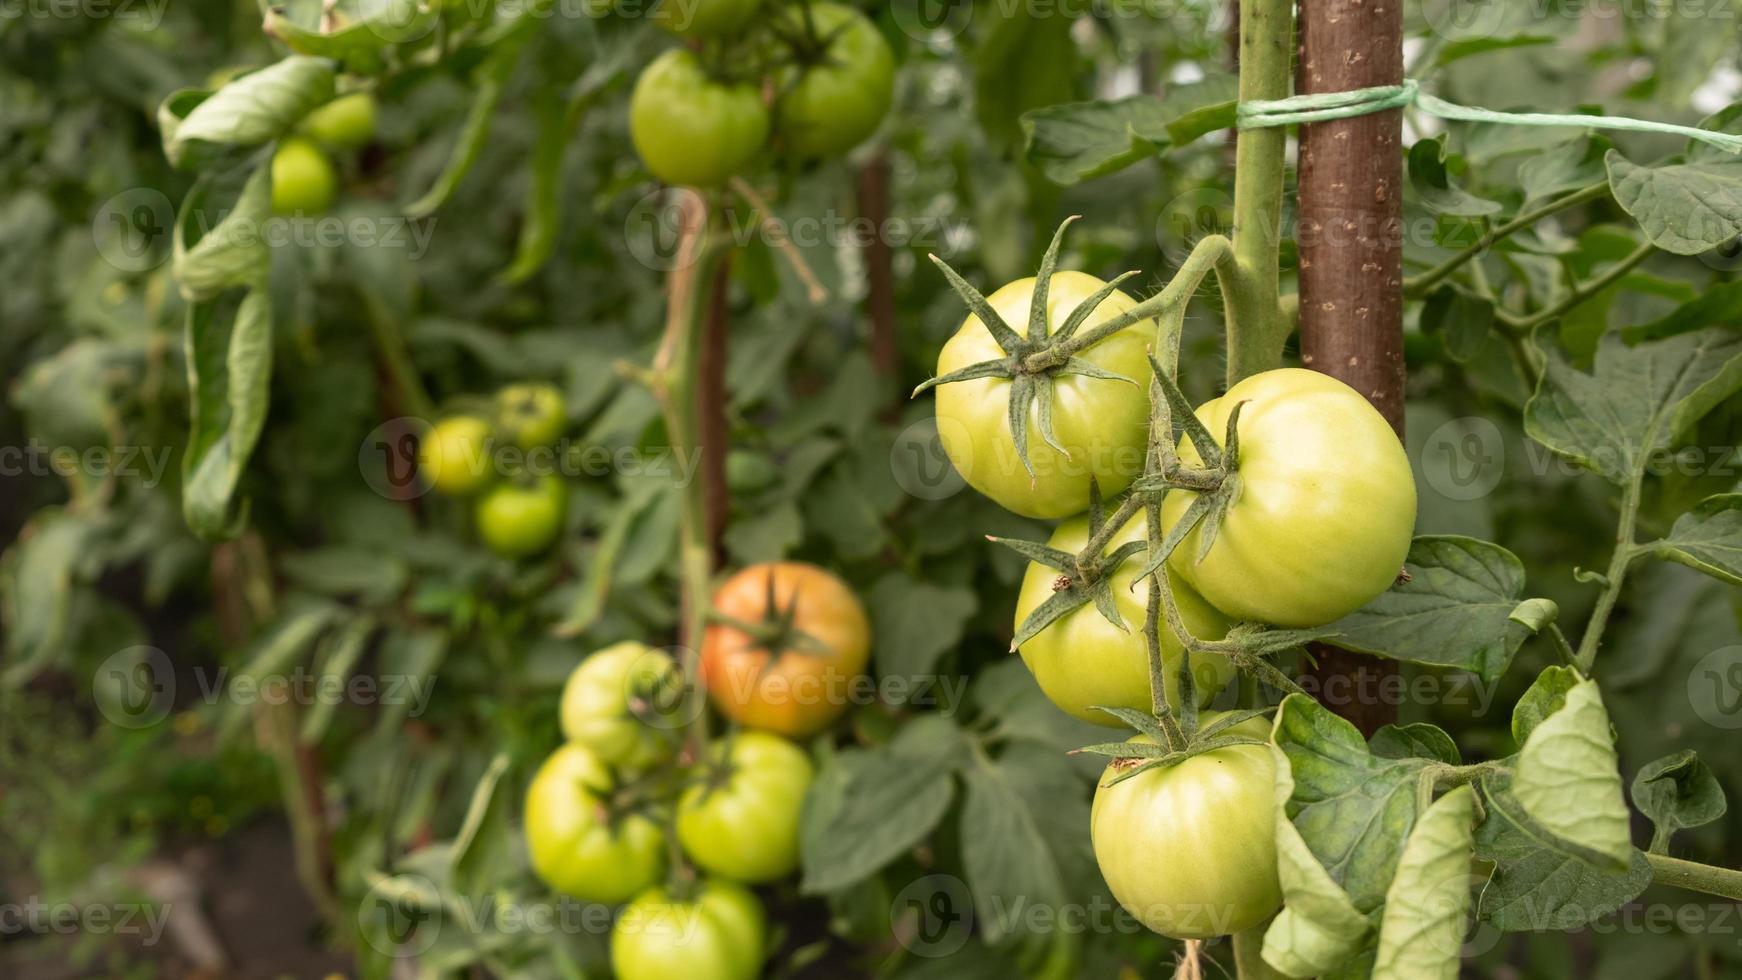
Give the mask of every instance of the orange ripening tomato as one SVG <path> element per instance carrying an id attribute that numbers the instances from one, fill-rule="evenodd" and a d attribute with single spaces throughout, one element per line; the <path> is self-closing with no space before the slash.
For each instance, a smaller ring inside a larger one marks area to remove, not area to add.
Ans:
<path id="1" fill-rule="evenodd" d="M 715 705 L 728 717 L 748 727 L 797 738 L 814 734 L 842 714 L 850 701 L 869 657 L 869 623 L 863 606 L 844 581 L 817 566 L 795 562 L 772 562 L 747 567 L 723 583 L 713 596 L 713 619 L 705 634 L 701 654 L 702 679 Z"/>

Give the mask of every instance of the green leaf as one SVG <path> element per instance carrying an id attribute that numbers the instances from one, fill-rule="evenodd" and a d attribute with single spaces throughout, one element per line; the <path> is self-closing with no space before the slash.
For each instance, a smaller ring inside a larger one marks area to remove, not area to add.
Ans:
<path id="1" fill-rule="evenodd" d="M 334 73 L 332 64 L 324 59 L 292 55 L 275 64 L 240 77 L 195 104 L 186 92 L 173 94 L 160 112 L 160 120 L 167 118 L 171 124 L 164 128 L 164 152 L 174 166 L 201 164 L 207 156 L 206 147 L 255 146 L 276 138 L 312 109 L 334 98 Z"/>
<path id="2" fill-rule="evenodd" d="M 1627 327 L 1622 330 L 1622 338 L 1629 343 L 1665 338 L 1712 326 L 1730 326 L 1742 319 L 1742 280 L 1715 285 L 1698 293 L 1695 298 L 1683 303 L 1663 316 L 1645 323 Z"/>
<path id="3" fill-rule="evenodd" d="M 5 650 L 11 661 L 0 676 L 8 687 L 26 682 L 44 667 L 69 653 L 67 643 L 75 626 L 73 619 L 76 591 L 101 571 L 92 549 L 102 529 L 100 515 L 46 507 L 35 513 L 0 560 L 0 624 L 4 625 Z"/>
<path id="4" fill-rule="evenodd" d="M 1657 557 L 1689 566 L 1732 585 L 1742 585 L 1742 494 L 1721 494 L 1703 500 L 1691 511 L 1678 518 L 1665 538 L 1650 547 Z"/>
<path id="5" fill-rule="evenodd" d="M 316 693 L 342 691 L 368 647 L 368 642 L 378 625 L 373 616 L 359 615 L 350 621 L 329 640 L 329 646 L 321 659 L 315 689 Z M 303 716 L 299 739 L 306 745 L 317 745 L 328 727 L 339 698 L 320 695 Z"/>
<path id="6" fill-rule="evenodd" d="M 1308 697 L 1292 694 L 1282 702 L 1272 739 L 1287 760 L 1293 781 L 1292 793 L 1285 810 L 1310 850 L 1359 911 L 1371 912 L 1383 903 L 1404 844 L 1417 816 L 1419 779 L 1431 762 L 1419 758 L 1393 759 L 1373 755 L 1355 727 Z"/>
<path id="7" fill-rule="evenodd" d="M 1726 814 L 1727 806 L 1724 790 L 1711 770 L 1692 750 L 1684 750 L 1653 761 L 1640 769 L 1631 785 L 1634 804 L 1656 825 L 1650 851 L 1657 854 L 1667 853 L 1669 840 L 1675 831 L 1711 823 Z"/>
<path id="8" fill-rule="evenodd" d="M 959 644 L 969 622 L 980 606 L 973 589 L 937 585 L 913 579 L 901 572 L 891 572 L 876 582 L 867 597 L 872 622 L 873 652 L 878 674 L 885 678 L 901 678 L 912 682 L 913 689 L 934 673 L 939 656 Z"/>
<path id="9" fill-rule="evenodd" d="M 212 172 L 202 176 L 185 197 L 173 235 L 172 268 L 182 295 L 192 301 L 210 299 L 229 289 L 251 287 L 266 280 L 272 256 L 261 231 L 271 217 L 270 194 L 271 178 L 269 166 L 257 166 L 250 170 L 234 201 L 226 208 L 221 198 L 242 171 Z M 224 215 L 215 225 L 207 227 L 213 212 Z"/>
<path id="10" fill-rule="evenodd" d="M 1355 955 L 1369 943 L 1373 925 L 1326 870 L 1289 817 L 1286 808 L 1294 796 L 1295 784 L 1291 765 L 1285 753 L 1274 745 L 1270 750 L 1275 762 L 1278 871 L 1284 897 L 1284 907 L 1266 931 L 1262 951 L 1265 962 L 1291 977 L 1307 977 L 1325 974 Z"/>
<path id="11" fill-rule="evenodd" d="M 1489 681 L 1502 675 L 1531 630 L 1510 619 L 1524 592 L 1524 565 L 1510 551 L 1491 543 L 1459 536 L 1423 536 L 1413 540 L 1405 565 L 1411 580 L 1397 585 L 1330 627 L 1337 633 L 1329 642 L 1344 648 L 1417 663 L 1469 670 Z"/>
<path id="12" fill-rule="evenodd" d="M 529 33 L 518 29 L 497 43 L 486 60 L 475 69 L 471 81 L 473 89 L 472 101 L 458 137 L 441 174 L 425 193 L 405 208 L 406 216 L 414 218 L 427 216 L 445 203 L 472 168 L 488 142 L 490 128 L 507 83 L 517 64 Z M 520 23 L 530 26 L 535 19 L 525 17 Z"/>
<path id="13" fill-rule="evenodd" d="M 825 766 L 810 790 L 802 816 L 800 843 L 803 871 L 801 890 L 810 895 L 845 888 L 873 873 L 923 840 L 948 810 L 955 793 L 953 774 L 965 749 L 959 728 L 939 715 L 921 715 L 908 722 L 891 744 L 879 749 L 842 752 Z"/>
<path id="14" fill-rule="evenodd" d="M 273 629 L 254 645 L 252 654 L 246 664 L 228 678 L 228 689 L 236 694 L 225 705 L 219 727 L 220 738 L 232 738 L 249 717 L 254 698 L 240 695 L 250 687 L 256 688 L 284 674 L 313 647 L 318 638 L 345 613 L 342 607 L 323 601 L 316 603 L 307 603 L 281 616 Z"/>
<path id="15" fill-rule="evenodd" d="M 190 407 L 190 433 L 183 461 L 183 514 L 191 530 L 204 537 L 225 537 L 234 533 L 240 520 L 233 500 L 243 471 L 263 429 L 268 408 L 272 359 L 272 330 L 270 301 L 264 289 L 253 289 L 239 297 L 231 295 L 189 306 L 184 337 L 186 350 Z"/>
<path id="16" fill-rule="evenodd" d="M 1493 51 L 1515 48 L 1540 46 L 1555 43 L 1557 39 L 1553 36 L 1536 34 L 1520 34 L 1507 36 L 1473 36 L 1453 39 L 1440 46 L 1433 56 L 1434 67 L 1442 67 L 1465 58 Z"/>
<path id="17" fill-rule="evenodd" d="M 1710 0 L 1695 11 L 1663 19 L 1663 45 L 1652 60 L 1657 75 L 1657 88 L 1653 95 L 1653 103 L 1661 105 L 1683 105 L 1696 90 L 1710 79 L 1717 64 L 1735 51 L 1737 18 L 1742 12 L 1734 0 Z"/>
<path id="18" fill-rule="evenodd" d="M 1642 471 L 1652 454 L 1673 444 L 1691 425 L 1742 388 L 1742 333 L 1709 329 L 1630 347 L 1613 332 L 1603 337 L 1596 351 L 1593 374 L 1586 374 L 1572 365 L 1547 327 L 1533 338 L 1545 357 L 1544 372 L 1525 410 L 1525 432 L 1542 444 L 1621 487 Z"/>
<path id="19" fill-rule="evenodd" d="M 1373 755 L 1395 759 L 1423 758 L 1455 765 L 1462 765 L 1462 758 L 1456 745 L 1449 734 L 1435 725 L 1424 723 L 1415 723 L 1404 725 L 1384 725 L 1369 739 L 1369 747 Z"/>
<path id="20" fill-rule="evenodd" d="M 343 0 L 332 6 L 336 22 L 330 29 L 321 30 L 303 26 L 286 16 L 282 7 L 268 7 L 265 26 L 267 32 L 300 54 L 345 62 L 352 71 L 367 73 L 378 71 L 387 49 L 397 44 L 415 42 L 433 30 L 441 10 L 439 6 L 408 0 Z"/>
<path id="21" fill-rule="evenodd" d="M 1612 149 L 1605 157 L 1611 189 L 1618 203 L 1637 221 L 1653 245 L 1679 255 L 1696 255 L 1724 244 L 1742 233 L 1742 160 L 1731 159 L 1650 166 L 1637 166 Z"/>
<path id="22" fill-rule="evenodd" d="M 1450 791 L 1425 809 L 1406 843 L 1388 894 L 1380 929 L 1373 980 L 1457 980 L 1472 885 L 1472 822 L 1474 814 L 1474 790 L 1466 784 Z"/>
<path id="23" fill-rule="evenodd" d="M 1454 186 L 1447 165 L 1445 138 L 1441 136 L 1416 142 L 1408 150 L 1408 166 L 1410 183 L 1421 205 L 1431 213 L 1467 217 L 1482 217 L 1497 214 L 1502 210 L 1499 202 L 1478 197 Z"/>
<path id="24" fill-rule="evenodd" d="M 508 753 L 497 753 L 474 789 L 465 817 L 449 851 L 452 884 L 457 890 L 474 899 L 481 899 L 513 868 L 504 858 L 509 839 L 506 830 L 511 793 L 500 792 L 502 779 L 511 766 Z"/>
<path id="25" fill-rule="evenodd" d="M 962 858 L 964 870 L 985 939 L 994 946 L 1018 936 L 1023 917 L 997 912 L 1022 907 L 1058 908 L 1066 899 L 1061 873 L 1052 855 L 1050 840 L 1015 784 L 1026 777 L 1023 770 L 979 755 L 978 763 L 964 770 L 966 792 L 961 821 Z"/>
<path id="26" fill-rule="evenodd" d="M 1420 316 L 1420 322 L 1424 332 L 1441 336 L 1448 355 L 1459 363 L 1469 363 L 1479 355 L 1493 330 L 1495 319 L 1495 306 L 1491 299 L 1480 297 L 1463 290 L 1448 286 L 1436 290 L 1426 298 Z"/>
<path id="27" fill-rule="evenodd" d="M 1553 146 L 1526 160 L 1519 167 L 1519 182 L 1527 200 L 1539 200 L 1588 187 L 1606 180 L 1604 158 L 1613 145 L 1602 135 L 1590 134 L 1583 138 Z"/>
<path id="28" fill-rule="evenodd" d="M 1477 916 L 1506 932 L 1575 930 L 1627 904 L 1650 884 L 1652 872 L 1642 853 L 1633 849 L 1626 870 L 1617 871 L 1599 868 L 1563 847 L 1550 833 L 1530 819 L 1510 793 L 1511 778 L 1500 772 L 1486 772 L 1481 785 L 1487 816 L 1475 835 L 1477 857 L 1496 865 L 1481 893 Z"/>
<path id="29" fill-rule="evenodd" d="M 1139 94 L 1122 99 L 1067 103 L 1030 111 L 1021 118 L 1028 160 L 1041 168 L 1048 178 L 1059 184 L 1070 185 L 1112 173 L 1149 158 L 1172 145 L 1183 144 L 1213 130 L 1232 126 L 1235 81 L 1231 78 L 1219 77 L 1171 88 L 1166 97 Z"/>
<path id="30" fill-rule="evenodd" d="M 1521 747 L 1539 724 L 1564 706 L 1567 693 L 1583 679 L 1572 667 L 1558 666 L 1546 667 L 1515 705 L 1511 720 L 1511 729 L 1515 742 Z"/>
<path id="31" fill-rule="evenodd" d="M 1521 748 L 1511 789 L 1526 813 L 1549 833 L 1581 848 L 1616 871 L 1625 869 L 1630 861 L 1629 818 L 1623 795 L 1609 720 L 1595 681 L 1582 681 L 1567 692 L 1564 706 L 1531 729 Z"/>
<path id="32" fill-rule="evenodd" d="M 1073 18 L 1056 16 L 1019 4 L 985 11 L 995 18 L 986 27 L 972 53 L 976 116 L 993 143 L 1015 147 L 1022 137 L 1020 119 L 1026 111 L 1070 100 L 1074 94 L 1079 52 L 1071 34 Z"/>

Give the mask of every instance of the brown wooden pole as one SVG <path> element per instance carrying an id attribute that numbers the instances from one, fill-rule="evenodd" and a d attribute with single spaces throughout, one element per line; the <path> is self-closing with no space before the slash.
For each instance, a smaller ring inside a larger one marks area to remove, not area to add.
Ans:
<path id="1" fill-rule="evenodd" d="M 891 166 L 887 155 L 880 153 L 860 169 L 857 182 L 858 213 L 868 227 L 864 250 L 868 281 L 867 307 L 871 322 L 870 353 L 877 371 L 886 378 L 898 374 L 900 364 L 896 336 L 892 248 L 887 237 L 887 226 L 890 213 L 890 190 Z"/>
<path id="2" fill-rule="evenodd" d="M 1402 437 L 1405 369 L 1402 341 L 1402 164 L 1401 109 L 1302 126 L 1299 151 L 1300 350 L 1304 365 L 1344 381 L 1368 398 Z M 1403 6 L 1396 0 L 1300 0 L 1297 90 L 1305 95 L 1400 83 L 1403 77 Z M 1397 708 L 1384 681 L 1398 670 L 1394 662 L 1315 644 L 1317 666 L 1306 672 L 1315 693 L 1331 708 L 1367 733 L 1396 720 Z"/>

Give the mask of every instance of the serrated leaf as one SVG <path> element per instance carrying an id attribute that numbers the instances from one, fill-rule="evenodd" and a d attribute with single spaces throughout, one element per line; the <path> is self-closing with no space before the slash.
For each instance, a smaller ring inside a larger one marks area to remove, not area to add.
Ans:
<path id="1" fill-rule="evenodd" d="M 1051 852 L 1050 841 L 1014 782 L 1022 777 L 1022 771 L 979 756 L 980 763 L 965 770 L 965 799 L 961 821 L 962 859 L 967 881 L 988 944 L 996 945 L 1018 936 L 1019 919 L 1012 921 L 991 911 L 1022 905 L 1056 907 L 1065 900 L 1064 880 Z"/>
<path id="2" fill-rule="evenodd" d="M 1631 785 L 1634 804 L 1656 825 L 1650 852 L 1659 854 L 1666 853 L 1669 840 L 1675 831 L 1704 825 L 1722 817 L 1728 808 L 1724 790 L 1711 770 L 1692 750 L 1685 750 L 1653 761 L 1640 769 Z"/>
<path id="3" fill-rule="evenodd" d="M 1651 242 L 1659 248 L 1680 255 L 1694 255 L 1719 247 L 1742 233 L 1742 160 L 1731 159 L 1650 166 L 1635 165 L 1613 149 L 1605 157 L 1610 186 L 1617 202 L 1636 220 Z"/>
<path id="4" fill-rule="evenodd" d="M 1586 680 L 1568 690 L 1564 706 L 1534 727 L 1522 745 L 1511 790 L 1530 818 L 1554 836 L 1584 848 L 1616 870 L 1625 869 L 1630 860 L 1629 819 L 1623 796 L 1609 720 L 1595 682 Z"/>
<path id="5" fill-rule="evenodd" d="M 1472 833 L 1474 790 L 1467 785 L 1455 788 L 1430 805 L 1421 816 L 1406 843 L 1388 894 L 1380 929 L 1373 980 L 1457 980 L 1471 891 Z"/>
<path id="6" fill-rule="evenodd" d="M 1733 585 L 1742 585 L 1742 494 L 1721 494 L 1703 500 L 1691 511 L 1678 518 L 1667 536 L 1652 547 L 1658 557 L 1685 565 Z"/>
<path id="7" fill-rule="evenodd" d="M 1630 347 L 1613 333 L 1605 335 L 1597 347 L 1593 373 L 1587 374 L 1572 365 L 1549 329 L 1537 333 L 1536 344 L 1545 357 L 1544 372 L 1525 410 L 1525 429 L 1532 438 L 1620 486 L 1642 471 L 1651 455 L 1669 446 L 1695 422 L 1742 388 L 1742 332 L 1706 330 Z"/>
<path id="8" fill-rule="evenodd" d="M 960 642 L 968 623 L 979 608 L 978 596 L 973 589 L 935 585 L 913 579 L 903 573 L 893 572 L 878 580 L 867 596 L 873 628 L 873 654 L 879 676 L 906 678 L 916 682 L 935 673 L 938 658 Z"/>
<path id="9" fill-rule="evenodd" d="M 1521 599 L 1524 586 L 1524 566 L 1510 551 L 1491 543 L 1459 536 L 1425 536 L 1414 539 L 1404 566 L 1411 575 L 1355 612 L 1328 627 L 1337 634 L 1331 642 L 1340 647 L 1417 663 L 1466 669 L 1489 681 L 1503 674 L 1530 631 L 1509 618 Z"/>

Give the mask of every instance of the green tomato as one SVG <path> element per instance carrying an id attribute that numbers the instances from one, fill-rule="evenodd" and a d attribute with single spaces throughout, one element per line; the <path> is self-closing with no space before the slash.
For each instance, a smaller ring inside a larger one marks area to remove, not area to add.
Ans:
<path id="1" fill-rule="evenodd" d="M 662 888 L 651 889 L 638 896 L 623 911 L 612 929 L 610 948 L 613 971 L 618 980 L 753 980 L 759 975 L 767 944 L 766 916 L 758 899 L 746 889 L 728 881 L 710 880 L 702 882 L 691 900 L 679 900 Z"/>
<path id="2" fill-rule="evenodd" d="M 432 488 L 441 493 L 454 496 L 470 494 L 487 484 L 493 475 L 492 444 L 491 428 L 482 420 L 471 416 L 456 416 L 437 422 L 421 440 L 418 451 L 420 473 Z"/>
<path id="3" fill-rule="evenodd" d="M 567 488 L 561 479 L 552 473 L 527 482 L 510 482 L 497 485 L 480 497 L 476 506 L 476 519 L 480 537 L 493 552 L 504 558 L 521 558 L 543 551 L 555 542 L 563 529 L 567 502 Z"/>
<path id="4" fill-rule="evenodd" d="M 1109 498 L 1129 485 L 1144 469 L 1150 409 L 1147 393 L 1152 374 L 1147 353 L 1156 331 L 1155 320 L 1146 320 L 1120 331 L 1076 356 L 1136 384 L 1079 375 L 1058 375 L 1053 378 L 1053 425 L 1059 444 L 1070 452 L 1067 458 L 1047 444 L 1039 433 L 1039 399 L 1029 407 L 1027 446 L 1033 477 L 1019 459 L 1008 421 L 1011 379 L 992 377 L 941 385 L 935 389 L 938 433 L 945 452 L 965 481 L 1006 509 L 1031 518 L 1060 519 L 1086 510 L 1091 475 Z M 1007 357 L 977 315 L 971 314 L 940 351 L 937 372 L 940 376 L 976 363 Z M 1067 270 L 1053 275 L 1048 294 L 1049 331 L 1059 329 L 1075 307 L 1105 285 L 1103 279 Z M 1026 331 L 1036 279 L 1026 278 L 1009 283 L 987 297 L 992 309 L 1018 332 Z M 1134 307 L 1137 301 L 1117 290 L 1099 304 L 1081 328 L 1088 329 Z"/>
<path id="5" fill-rule="evenodd" d="M 1111 592 L 1127 630 L 1116 628 L 1090 603 L 1071 611 L 1022 644 L 1019 652 L 1043 692 L 1056 705 L 1076 718 L 1107 726 L 1121 726 L 1120 720 L 1096 707 L 1121 707 L 1147 711 L 1151 706 L 1147 645 L 1142 631 L 1147 609 L 1147 589 L 1136 580 L 1145 560 L 1141 553 L 1124 561 L 1113 574 Z M 1223 638 L 1231 623 L 1170 572 L 1170 580 L 1183 622 L 1196 638 L 1210 640 Z M 1053 594 L 1060 571 L 1032 561 L 1026 570 L 1017 603 L 1017 626 Z M 1212 655 L 1193 658 L 1193 674 L 1200 704 L 1208 704 L 1235 674 L 1227 659 Z M 1183 647 L 1164 622 L 1160 632 L 1167 696 L 1171 705 L 1179 705 L 1178 669 Z M 1089 536 L 1086 516 L 1061 523 L 1048 542 L 1051 547 L 1077 554 L 1087 545 Z M 1128 542 L 1147 539 L 1146 520 L 1141 513 L 1133 517 L 1108 544 L 1108 553 Z"/>
<path id="6" fill-rule="evenodd" d="M 769 134 L 769 114 L 757 87 L 747 83 L 724 84 L 710 77 L 693 52 L 683 48 L 666 52 L 643 69 L 631 95 L 629 111 L 632 142 L 648 169 L 659 179 L 669 184 L 715 187 L 742 171 L 759 153 Z"/>
<path id="7" fill-rule="evenodd" d="M 375 134 L 377 112 L 374 97 L 365 91 L 340 96 L 309 112 L 296 127 L 299 133 L 329 148 L 343 150 L 354 150 L 368 143 Z"/>
<path id="8" fill-rule="evenodd" d="M 1173 766 L 1155 768 L 1108 786 L 1117 764 L 1110 765 L 1095 793 L 1091 814 L 1091 840 L 1101 872 L 1116 900 L 1151 930 L 1176 939 L 1202 939 L 1239 932 L 1265 922 L 1281 905 L 1275 842 L 1274 766 L 1268 745 L 1235 745 L 1199 755 Z M 1270 731 L 1261 718 L 1236 725 L 1232 732 L 1266 740 Z M 1201 719 L 1206 724 L 1217 716 L 1212 712 Z M 1151 741 L 1145 735 L 1131 741 Z"/>
<path id="9" fill-rule="evenodd" d="M 554 385 L 539 383 L 521 383 L 504 387 L 496 395 L 497 422 L 499 432 L 523 449 L 551 446 L 561 437 L 567 424 L 565 399 L 561 390 Z"/>
<path id="10" fill-rule="evenodd" d="M 748 26 L 760 7 L 760 0 L 660 0 L 650 14 L 651 19 L 662 28 L 681 37 L 692 38 L 714 38 L 738 33 Z"/>
<path id="11" fill-rule="evenodd" d="M 1332 377 L 1305 369 L 1277 369 L 1246 378 L 1221 397 L 1199 407 L 1196 414 L 1220 443 L 1233 405 L 1244 402 L 1239 421 L 1238 494 L 1221 521 L 1209 553 L 1200 560 L 1202 525 L 1185 537 L 1170 558 L 1171 565 L 1211 603 L 1232 618 L 1300 629 L 1336 621 L 1387 590 L 1398 576 L 1410 545 L 1416 514 L 1416 491 L 1407 453 L 1386 421 L 1358 392 Z M 1169 528 L 1179 520 L 1196 494 L 1174 490 L 1164 501 L 1164 519 Z M 1178 449 L 1184 463 L 1201 466 L 1201 457 L 1186 439 Z"/>
<path id="12" fill-rule="evenodd" d="M 606 903 L 623 902 L 655 884 L 665 871 L 665 837 L 655 822 L 639 812 L 612 816 L 608 807 L 614 780 L 606 763 L 586 747 L 571 743 L 549 755 L 530 783 L 525 803 L 525 833 L 531 865 L 541 879 L 557 890 L 584 901 Z"/>
<path id="13" fill-rule="evenodd" d="M 590 654 L 568 677 L 559 703 L 562 732 L 569 741 L 585 745 L 607 763 L 620 769 L 643 770 L 668 758 L 679 724 L 668 713 L 682 693 L 682 680 L 671 657 L 664 652 L 630 640 Z"/>
<path id="14" fill-rule="evenodd" d="M 858 9 L 835 3 L 815 2 L 808 9 L 817 35 L 829 41 L 815 62 L 798 68 L 796 77 L 784 79 L 776 109 L 777 126 L 787 150 L 802 158 L 828 157 L 846 152 L 874 133 L 889 110 L 893 98 L 894 56 L 878 28 Z"/>
<path id="15" fill-rule="evenodd" d="M 776 735 L 746 731 L 733 735 L 726 746 L 714 746 L 711 763 L 717 776 L 687 790 L 679 801 L 676 820 L 677 839 L 697 865 L 708 872 L 755 885 L 777 880 L 797 870 L 799 854 L 799 824 L 802 805 L 814 771 L 804 751 Z"/>
<path id="16" fill-rule="evenodd" d="M 271 160 L 271 207 L 275 213 L 290 215 L 314 215 L 326 212 L 335 197 L 337 179 L 333 166 L 323 151 L 312 141 L 299 137 L 288 137 L 281 140 Z"/>

